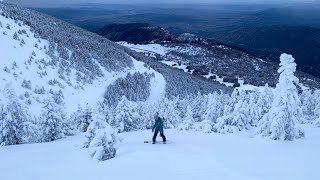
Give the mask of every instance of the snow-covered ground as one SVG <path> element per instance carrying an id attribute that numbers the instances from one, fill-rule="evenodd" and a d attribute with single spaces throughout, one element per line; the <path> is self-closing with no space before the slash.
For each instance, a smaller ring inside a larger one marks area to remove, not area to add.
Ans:
<path id="1" fill-rule="evenodd" d="M 149 53 L 155 53 L 164 56 L 169 50 L 170 49 L 166 47 L 159 44 L 131 44 L 123 41 L 121 42 L 116 42 L 119 44 L 129 48 L 138 52 Z"/>
<path id="2" fill-rule="evenodd" d="M 165 145 L 161 144 L 144 144 L 143 140 L 150 140 L 152 135 L 151 131 L 141 131 L 124 133 L 124 141 L 120 146 L 116 158 L 101 163 L 91 159 L 85 149 L 81 148 L 83 134 L 48 143 L 19 145 L 0 147 L 0 158 L 1 180 L 40 180 L 75 179 L 79 180 L 98 179 L 117 179 L 121 180 L 130 179 L 150 180 L 177 179 L 192 180 L 196 179 L 207 180 L 217 179 L 222 180 L 283 180 L 287 179 L 294 180 L 319 180 L 318 165 L 320 161 L 320 130 L 315 128 L 306 127 L 307 135 L 306 139 L 286 142 L 269 140 L 257 138 L 249 138 L 247 134 L 205 134 L 197 132 L 169 130 L 165 131 L 169 143 Z"/>

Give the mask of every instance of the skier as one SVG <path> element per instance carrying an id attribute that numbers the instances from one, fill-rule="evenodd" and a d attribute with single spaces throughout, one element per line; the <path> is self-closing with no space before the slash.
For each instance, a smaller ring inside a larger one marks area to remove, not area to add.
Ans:
<path id="1" fill-rule="evenodd" d="M 163 143 L 166 143 L 166 138 L 163 131 L 163 120 L 160 118 L 158 113 L 156 113 L 154 119 L 155 117 L 155 123 L 152 129 L 152 132 L 154 132 L 154 135 L 152 141 L 153 139 L 153 144 L 155 144 L 157 135 L 160 130 L 160 134 L 163 140 Z"/>
<path id="2" fill-rule="evenodd" d="M 88 121 L 86 121 L 83 128 L 83 132 L 86 132 L 87 131 L 90 124 Z"/>
<path id="3" fill-rule="evenodd" d="M 83 128 L 83 132 L 86 132 L 87 131 L 90 124 L 89 120 L 90 121 L 92 122 L 92 118 L 91 113 L 87 112 L 85 116 L 85 120 Z"/>

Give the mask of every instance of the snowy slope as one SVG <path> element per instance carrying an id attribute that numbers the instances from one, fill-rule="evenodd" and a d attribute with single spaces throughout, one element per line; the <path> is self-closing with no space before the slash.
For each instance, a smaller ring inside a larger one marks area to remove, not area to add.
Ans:
<path id="1" fill-rule="evenodd" d="M 125 42 L 116 42 L 119 44 L 129 48 L 138 52 L 149 53 L 158 54 L 164 56 L 170 49 L 159 44 L 132 44 Z"/>
<path id="2" fill-rule="evenodd" d="M 127 68 L 119 72 L 115 71 L 108 71 L 95 60 L 93 59 L 104 75 L 95 79 L 92 84 L 81 84 L 77 81 L 76 73 L 83 74 L 72 68 L 69 76 L 66 81 L 59 78 L 59 67 L 52 65 L 48 65 L 53 59 L 47 55 L 47 50 L 49 46 L 49 41 L 37 37 L 37 35 L 30 31 L 30 27 L 22 23 L 0 15 L 0 21 L 2 25 L 0 28 L 0 53 L 1 55 L 0 70 L 1 81 L 0 86 L 0 91 L 8 87 L 14 90 L 17 95 L 24 106 L 28 108 L 32 115 L 36 116 L 40 115 L 44 100 L 51 97 L 50 91 L 56 93 L 61 90 L 64 98 L 63 103 L 67 114 L 71 114 L 77 110 L 78 105 L 83 107 L 87 104 L 92 107 L 96 106 L 97 102 L 102 101 L 107 87 L 120 77 L 124 77 L 129 73 L 139 72 L 144 73 L 155 74 L 155 77 L 151 79 L 151 95 L 148 100 L 153 101 L 164 96 L 165 92 L 165 81 L 162 75 L 158 73 L 151 68 L 147 68 L 142 62 L 139 62 L 132 58 L 134 65 L 132 68 Z M 23 81 L 30 81 L 30 87 L 22 87 Z M 44 91 L 40 93 L 34 92 L 43 87 Z M 54 79 L 58 83 L 49 85 Z M 26 30 L 22 34 L 17 33 L 19 31 Z M 17 39 L 13 38 L 15 33 L 17 34 Z M 69 51 L 70 55 L 73 52 Z"/>
<path id="3" fill-rule="evenodd" d="M 308 127 L 307 129 L 309 136 L 304 140 L 292 142 L 284 142 L 270 141 L 258 138 L 248 138 L 246 134 L 239 135 L 205 134 L 198 132 L 182 132 L 174 130 L 165 131 L 169 143 L 165 145 L 161 144 L 144 144 L 143 141 L 151 139 L 151 131 L 143 131 L 124 133 L 125 140 L 121 145 L 116 157 L 108 161 L 98 163 L 90 158 L 85 149 L 81 149 L 81 144 L 83 140 L 83 134 L 49 143 L 14 146 L 0 147 L 0 168 L 2 172 L 17 172 L 15 173 L 2 173 L 1 179 L 10 180 L 38 180 L 75 179 L 79 180 L 98 179 L 117 179 L 121 180 L 130 179 L 150 180 L 177 179 L 192 180 L 196 179 L 207 180 L 217 179 L 222 180 L 282 180 L 286 179 L 295 180 L 316 180 L 320 178 L 318 171 L 320 145 L 319 141 L 320 135 L 319 130 Z"/>

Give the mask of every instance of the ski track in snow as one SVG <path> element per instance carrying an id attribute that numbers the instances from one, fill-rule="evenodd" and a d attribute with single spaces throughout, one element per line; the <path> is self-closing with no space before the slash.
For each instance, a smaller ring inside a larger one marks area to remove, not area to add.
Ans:
<path id="1" fill-rule="evenodd" d="M 145 67 L 144 66 L 145 63 L 138 61 L 133 58 L 132 58 L 134 65 L 133 71 L 143 73 L 148 72 L 146 73 L 150 74 L 154 73 L 155 77 L 151 78 L 150 83 L 150 89 L 151 87 L 150 95 L 147 101 L 152 102 L 154 102 L 158 101 L 165 96 L 165 89 L 166 83 L 165 79 L 162 74 L 159 73 L 151 68 L 149 69 Z"/>
<path id="2" fill-rule="evenodd" d="M 144 144 L 143 140 L 150 140 L 152 136 L 151 130 L 123 133 L 124 141 L 120 146 L 116 158 L 102 162 L 98 162 L 90 158 L 86 149 L 82 149 L 83 134 L 48 143 L 19 145 L 0 147 L 0 166 L 1 172 L 16 172 L 14 173 L 2 173 L 1 179 L 8 180 L 40 180 L 75 179 L 79 180 L 98 179 L 115 179 L 124 180 L 129 179 L 150 180 L 177 179 L 192 180 L 196 179 L 207 180 L 217 179 L 222 180 L 282 180 L 286 179 L 295 180 L 300 180 L 304 179 L 313 180 L 319 179 L 318 169 L 320 146 L 320 133 L 318 129 L 308 127 L 307 139 L 288 142 L 273 141 L 260 138 L 248 138 L 246 134 L 204 134 L 200 132 L 191 132 L 171 130 L 166 130 L 165 133 L 170 143 L 166 144 Z"/>

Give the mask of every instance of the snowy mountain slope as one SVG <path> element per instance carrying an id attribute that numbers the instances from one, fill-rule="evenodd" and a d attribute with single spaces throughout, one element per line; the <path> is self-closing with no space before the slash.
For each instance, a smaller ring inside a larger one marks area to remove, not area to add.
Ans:
<path id="1" fill-rule="evenodd" d="M 42 47 L 43 52 L 52 59 L 52 63 L 57 67 L 59 75 L 54 83 L 63 85 L 68 84 L 80 89 L 85 89 L 99 81 L 100 77 L 106 76 L 106 71 L 108 76 L 113 72 L 120 72 L 129 68 L 133 68 L 134 64 L 130 56 L 135 56 L 134 58 L 147 64 L 146 67 L 157 66 L 161 63 L 151 62 L 143 56 L 134 53 L 100 36 L 83 30 L 59 20 L 34 11 L 22 8 L 11 4 L 1 3 L 0 6 L 3 11 L 3 15 L 12 19 L 18 20 L 22 26 L 29 26 L 30 30 L 35 38 L 33 41 L 39 41 L 43 40 L 43 43 L 47 43 L 46 50 Z M 225 87 L 202 79 L 201 78 L 190 80 L 188 76 L 179 72 L 167 67 L 162 67 L 155 70 L 163 75 L 166 82 L 165 95 L 168 96 L 179 94 L 183 96 L 199 92 L 207 94 L 216 91 L 225 90 Z M 171 88 L 177 86 L 177 82 L 182 82 L 179 88 Z M 101 90 L 101 86 L 105 86 L 109 83 L 96 87 Z M 76 84 L 72 79 L 75 77 L 77 80 Z M 39 52 L 39 56 L 44 56 L 44 54 Z M 160 86 L 160 89 L 163 89 L 163 82 Z M 68 91 L 68 96 L 74 92 Z M 154 86 L 155 81 L 151 81 Z M 229 94 L 231 90 L 226 90 Z M 28 44 L 29 48 L 33 45 Z M 21 36 L 20 42 L 23 40 Z M 108 77 L 103 78 L 108 79 Z"/>
<path id="2" fill-rule="evenodd" d="M 78 105 L 83 107 L 87 105 L 94 107 L 96 103 L 103 100 L 103 94 L 105 93 L 106 87 L 120 77 L 124 77 L 129 73 L 139 72 L 144 73 L 155 74 L 155 78 L 152 79 L 151 89 L 152 95 L 148 98 L 155 100 L 164 96 L 165 81 L 161 75 L 153 70 L 145 67 L 142 62 L 139 62 L 132 58 L 133 64 L 133 68 L 127 68 L 119 72 L 108 72 L 99 62 L 95 61 L 104 76 L 95 78 L 91 84 L 80 85 L 76 76 L 77 70 L 70 68 L 69 76 L 67 81 L 57 80 L 59 76 L 59 67 L 46 65 L 52 62 L 52 58 L 46 53 L 46 47 L 50 46 L 47 40 L 35 38 L 36 35 L 30 31 L 30 27 L 21 24 L 22 22 L 12 20 L 1 15 L 0 21 L 3 25 L 0 29 L 1 33 L 0 35 L 1 41 L 0 46 L 2 57 L 0 74 L 2 78 L 2 82 L 0 85 L 0 89 L 3 89 L 7 86 L 14 89 L 16 93 L 32 114 L 37 116 L 40 115 L 44 100 L 58 94 L 65 98 L 62 104 L 66 109 L 69 114 L 76 111 Z M 57 86 L 52 82 L 57 81 Z M 21 34 L 15 33 L 24 31 Z M 15 34 L 18 36 L 14 39 Z"/>
<path id="3" fill-rule="evenodd" d="M 144 144 L 143 140 L 149 140 L 152 135 L 151 131 L 141 131 L 124 133 L 124 141 L 120 146 L 117 156 L 113 159 L 98 163 L 90 158 L 85 149 L 81 149 L 81 144 L 83 140 L 83 134 L 49 143 L 36 144 L 16 146 L 0 147 L 0 156 L 1 162 L 0 167 L 3 172 L 11 172 L 14 168 L 20 173 L 2 173 L 2 179 L 9 180 L 25 180 L 44 179 L 48 180 L 65 179 L 76 179 L 80 180 L 95 179 L 137 179 L 146 180 L 151 178 L 156 180 L 169 179 L 180 179 L 191 180 L 195 179 L 210 180 L 214 179 L 225 180 L 282 180 L 286 179 L 295 180 L 300 180 L 304 179 L 313 180 L 319 179 L 317 165 L 320 160 L 318 155 L 320 145 L 318 140 L 320 136 L 319 131 L 314 128 L 306 127 L 309 136 L 308 140 L 301 140 L 293 142 L 283 142 L 269 141 L 259 138 L 248 138 L 246 134 L 237 135 L 207 134 L 192 131 L 184 132 L 173 130 L 165 130 L 169 143 L 165 145 L 161 144 Z"/>

